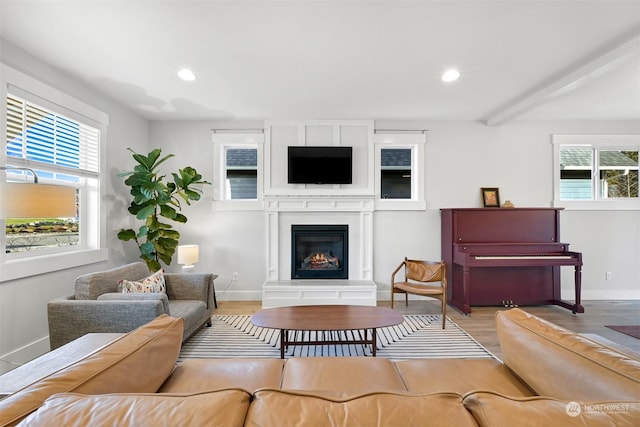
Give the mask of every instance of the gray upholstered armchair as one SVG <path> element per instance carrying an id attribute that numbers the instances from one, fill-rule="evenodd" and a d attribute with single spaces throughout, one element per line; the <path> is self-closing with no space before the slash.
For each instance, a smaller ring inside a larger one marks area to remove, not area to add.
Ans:
<path id="1" fill-rule="evenodd" d="M 118 282 L 123 279 L 138 282 L 151 274 L 144 263 L 136 262 L 109 270 L 79 276 L 75 282 L 75 294 L 53 300 L 48 303 L 48 315 L 50 346 L 52 350 L 88 333 L 100 333 L 129 332 L 163 314 L 185 318 L 183 340 L 187 339 L 204 324 L 211 325 L 211 317 L 214 306 L 216 307 L 214 280 L 217 276 L 210 274 L 191 274 L 165 273 L 166 293 L 138 293 L 126 294 L 118 292 Z"/>

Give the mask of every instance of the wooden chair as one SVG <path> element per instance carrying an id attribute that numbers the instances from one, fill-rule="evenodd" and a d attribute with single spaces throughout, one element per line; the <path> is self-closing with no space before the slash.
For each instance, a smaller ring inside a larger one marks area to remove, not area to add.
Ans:
<path id="1" fill-rule="evenodd" d="M 417 260 L 410 260 L 405 257 L 404 261 L 395 269 L 391 276 L 391 308 L 394 308 L 394 293 L 405 293 L 405 303 L 408 307 L 408 294 L 413 294 L 440 299 L 442 306 L 442 328 L 445 329 L 447 298 L 446 265 L 444 261 L 436 262 Z M 404 281 L 396 281 L 396 276 L 404 266 Z M 440 282 L 436 284 L 433 282 Z"/>

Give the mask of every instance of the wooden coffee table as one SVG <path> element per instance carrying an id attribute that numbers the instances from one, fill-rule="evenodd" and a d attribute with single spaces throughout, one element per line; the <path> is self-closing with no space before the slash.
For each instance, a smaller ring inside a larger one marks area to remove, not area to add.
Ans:
<path id="1" fill-rule="evenodd" d="M 253 315 L 251 321 L 255 325 L 261 327 L 280 330 L 280 356 L 283 360 L 287 346 L 306 345 L 364 344 L 372 346 L 372 355 L 376 357 L 376 328 L 392 326 L 402 323 L 404 319 L 402 315 L 390 308 L 370 306 L 338 305 L 310 305 L 306 306 L 294 306 L 262 309 Z M 333 339 L 309 341 L 296 341 L 292 336 L 291 331 L 345 331 L 347 330 L 364 330 L 364 338 L 352 340 Z"/>

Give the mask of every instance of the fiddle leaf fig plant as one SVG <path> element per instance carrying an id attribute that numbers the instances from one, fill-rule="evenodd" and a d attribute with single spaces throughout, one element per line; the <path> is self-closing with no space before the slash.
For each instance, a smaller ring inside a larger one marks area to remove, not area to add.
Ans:
<path id="1" fill-rule="evenodd" d="M 130 194 L 134 197 L 127 211 L 133 215 L 139 220 L 144 221 L 137 231 L 130 229 L 121 229 L 117 235 L 118 239 L 125 241 L 135 240 L 140 252 L 140 258 L 145 261 L 150 271 L 158 271 L 161 267 L 160 261 L 169 266 L 179 243 L 180 234 L 167 220 L 182 223 L 187 223 L 187 217 L 181 213 L 183 202 L 190 206 L 192 201 L 198 201 L 201 197 L 202 191 L 199 185 L 211 183 L 203 180 L 201 175 L 193 168 L 188 166 L 171 174 L 172 180 L 159 172 L 158 167 L 174 155 L 170 154 L 161 158 L 161 149 L 154 149 L 145 156 L 128 148 L 137 164 L 132 171 L 120 173 L 118 177 L 127 177 L 124 183 L 130 187 Z"/>

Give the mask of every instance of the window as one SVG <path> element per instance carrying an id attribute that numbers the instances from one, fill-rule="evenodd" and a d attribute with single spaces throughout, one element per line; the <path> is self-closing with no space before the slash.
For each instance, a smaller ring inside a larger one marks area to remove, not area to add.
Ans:
<path id="1" fill-rule="evenodd" d="M 555 135 L 554 139 L 555 191 L 556 204 L 580 202 L 587 206 L 587 202 L 597 202 L 597 206 L 602 207 L 606 204 L 619 208 L 636 208 L 640 206 L 638 191 L 639 173 L 638 153 L 640 148 L 640 135 Z"/>
<path id="2" fill-rule="evenodd" d="M 36 172 L 39 183 L 52 184 L 74 188 L 76 193 L 76 216 L 68 218 L 10 218 L 0 221 L 5 230 L 0 239 L 4 250 L 0 255 L 0 281 L 9 280 L 81 265 L 106 259 L 106 249 L 100 246 L 104 239 L 104 219 L 100 209 L 100 164 L 101 142 L 105 133 L 109 117 L 91 107 L 0 63 L 3 80 L 2 94 L 5 99 L 6 111 L 0 128 L 5 136 L 5 147 L 0 153 L 0 164 L 8 166 L 0 178 L 10 182 L 34 182 L 32 172 L 14 168 L 27 168 Z"/>
<path id="3" fill-rule="evenodd" d="M 226 188 L 225 195 L 228 200 L 248 199 L 257 200 L 257 148 L 228 148 L 225 150 L 226 158 Z"/>
<path id="4" fill-rule="evenodd" d="M 30 172 L 10 168 L 13 167 L 28 167 L 36 171 L 39 181 L 76 187 L 77 196 L 85 181 L 94 186 L 97 179 L 99 160 L 97 156 L 100 131 L 94 128 L 67 118 L 13 95 L 9 94 L 6 101 L 7 119 L 6 160 L 8 168 L 6 180 L 18 182 L 33 179 Z M 31 252 L 83 244 L 79 231 L 81 227 L 80 216 L 70 218 L 33 218 L 7 219 L 5 230 L 6 236 L 5 253 Z"/>
<path id="5" fill-rule="evenodd" d="M 412 195 L 411 187 L 412 167 L 412 152 L 411 148 L 381 148 L 381 177 L 380 194 L 382 199 L 411 199 Z"/>
<path id="6" fill-rule="evenodd" d="M 404 134 L 378 133 L 374 135 L 376 166 L 375 174 L 376 200 L 376 210 L 419 210 L 426 209 L 426 203 L 424 197 L 424 157 L 425 135 L 422 131 Z"/>
<path id="7" fill-rule="evenodd" d="M 214 132 L 213 136 L 214 148 L 215 175 L 214 186 L 214 206 L 218 209 L 230 209 L 249 210 L 262 208 L 262 179 L 261 166 L 264 134 L 260 133 L 242 133 Z"/>

